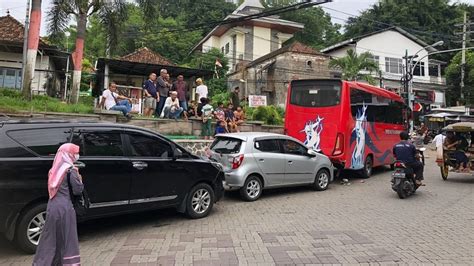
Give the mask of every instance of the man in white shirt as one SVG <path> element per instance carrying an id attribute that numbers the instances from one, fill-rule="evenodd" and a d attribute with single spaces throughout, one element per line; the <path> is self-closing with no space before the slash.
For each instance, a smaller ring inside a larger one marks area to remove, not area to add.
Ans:
<path id="1" fill-rule="evenodd" d="M 432 141 L 432 143 L 435 143 L 436 147 L 437 148 L 441 148 L 443 145 L 444 141 L 446 137 L 447 136 L 443 135 L 441 131 L 439 131 L 438 135 L 436 135 Z"/>
<path id="2" fill-rule="evenodd" d="M 198 96 L 197 102 L 201 102 L 202 97 L 203 98 L 207 98 L 208 94 L 208 88 L 207 86 L 203 84 L 203 82 L 201 78 L 199 78 L 196 80 L 196 84 L 198 85 L 196 88 L 196 93 Z"/>
<path id="3" fill-rule="evenodd" d="M 177 119 L 183 111 L 183 107 L 180 107 L 179 101 L 178 97 L 177 99 L 178 94 L 175 90 L 169 93 L 171 96 L 166 99 L 163 110 L 161 114 L 161 117 L 173 119 Z"/>
<path id="4" fill-rule="evenodd" d="M 131 99 L 127 97 L 120 95 L 116 93 L 117 89 L 116 84 L 115 82 L 111 82 L 108 89 L 104 91 L 102 95 L 102 99 L 99 105 L 99 108 L 102 108 L 104 105 L 107 110 L 111 110 L 120 111 L 128 118 L 131 118 L 130 112 L 132 108 L 131 101 Z"/>

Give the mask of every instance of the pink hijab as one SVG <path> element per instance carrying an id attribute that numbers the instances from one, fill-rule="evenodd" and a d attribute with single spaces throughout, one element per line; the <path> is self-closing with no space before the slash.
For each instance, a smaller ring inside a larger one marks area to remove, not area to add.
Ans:
<path id="1" fill-rule="evenodd" d="M 61 145 L 56 154 L 52 167 L 49 172 L 48 177 L 48 186 L 49 198 L 52 199 L 56 194 L 69 168 L 74 167 L 75 158 L 75 154 L 79 154 L 79 146 L 69 143 Z"/>

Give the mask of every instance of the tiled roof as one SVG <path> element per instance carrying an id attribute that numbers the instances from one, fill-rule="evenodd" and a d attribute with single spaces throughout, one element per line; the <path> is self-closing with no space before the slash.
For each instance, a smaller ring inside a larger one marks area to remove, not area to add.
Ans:
<path id="1" fill-rule="evenodd" d="M 127 55 L 121 57 L 120 60 L 121 60 L 140 63 L 152 64 L 163 65 L 176 66 L 174 63 L 162 56 L 158 53 L 154 52 L 148 48 L 147 47 L 143 47 Z"/>
<path id="2" fill-rule="evenodd" d="M 0 19 L 0 41 L 19 42 L 23 42 L 24 30 L 24 26 L 17 20 L 8 14 L 7 16 L 1 16 Z"/>

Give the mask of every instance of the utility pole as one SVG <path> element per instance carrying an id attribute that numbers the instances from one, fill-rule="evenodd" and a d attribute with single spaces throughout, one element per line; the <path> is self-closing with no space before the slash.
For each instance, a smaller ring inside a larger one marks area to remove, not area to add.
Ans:
<path id="1" fill-rule="evenodd" d="M 31 0 L 27 0 L 26 13 L 24 29 L 24 34 L 23 49 L 22 66 L 22 70 L 21 74 L 22 74 L 21 80 L 22 86 L 23 87 L 25 83 L 25 70 L 27 54 L 28 40 L 27 36 L 28 36 L 29 23 Z M 26 90 L 24 93 L 26 94 Z"/>
<path id="2" fill-rule="evenodd" d="M 466 57 L 465 59 L 466 49 L 466 42 L 467 18 L 467 13 L 468 12 L 464 11 L 463 26 L 463 31 L 462 50 L 461 68 L 461 72 L 460 91 L 460 99 L 463 100 L 464 98 L 464 85 L 465 67 L 465 63 Z"/>
<path id="3" fill-rule="evenodd" d="M 461 66 L 460 94 L 460 99 L 464 101 L 464 97 L 465 91 L 464 93 L 465 82 L 464 84 L 465 79 L 465 75 L 466 53 L 466 45 L 469 41 L 469 34 L 472 33 L 469 29 L 470 25 L 474 24 L 467 20 L 467 12 L 465 11 L 463 15 L 463 22 L 462 24 L 458 24 L 454 25 L 457 27 L 462 27 L 462 32 L 456 33 L 458 35 L 462 35 L 462 39 L 461 60 Z"/>

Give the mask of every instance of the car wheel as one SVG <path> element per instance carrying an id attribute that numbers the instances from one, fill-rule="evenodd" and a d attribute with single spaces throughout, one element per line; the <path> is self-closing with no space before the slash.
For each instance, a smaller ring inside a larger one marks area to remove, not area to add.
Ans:
<path id="1" fill-rule="evenodd" d="M 330 177 L 330 172 L 325 169 L 320 169 L 316 175 L 313 185 L 314 190 L 321 191 L 325 190 L 328 188 Z"/>
<path id="2" fill-rule="evenodd" d="M 262 182 L 260 178 L 254 175 L 248 177 L 242 188 L 240 188 L 240 194 L 242 198 L 246 201 L 254 201 L 258 199 L 261 196 L 263 187 Z"/>
<path id="3" fill-rule="evenodd" d="M 15 235 L 15 239 L 18 246 L 23 250 L 31 254 L 34 254 L 40 240 L 40 237 L 44 227 L 46 219 L 46 212 L 47 204 L 43 203 L 28 209 L 20 218 Z"/>
<path id="4" fill-rule="evenodd" d="M 363 178 L 367 178 L 371 177 L 373 169 L 373 163 L 372 156 L 368 155 L 366 159 L 364 164 L 364 168 L 362 170 L 362 176 Z"/>
<path id="5" fill-rule="evenodd" d="M 193 187 L 190 192 L 186 200 L 187 200 L 186 208 L 186 212 L 189 217 L 193 219 L 197 219 L 205 217 L 209 214 L 212 209 L 215 199 L 214 192 L 211 186 L 205 183 L 201 183 Z"/>

